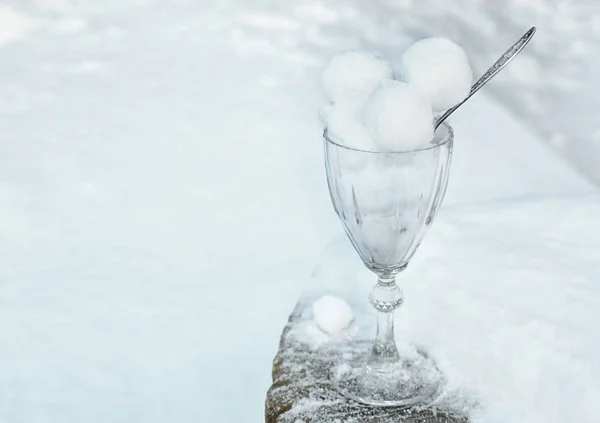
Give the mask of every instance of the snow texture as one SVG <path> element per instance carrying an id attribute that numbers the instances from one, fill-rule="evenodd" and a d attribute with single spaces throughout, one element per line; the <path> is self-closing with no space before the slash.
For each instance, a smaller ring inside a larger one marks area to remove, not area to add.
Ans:
<path id="1" fill-rule="evenodd" d="M 413 85 L 430 101 L 433 111 L 441 112 L 454 106 L 466 98 L 469 93 L 473 80 L 473 75 L 466 52 L 458 45 L 450 40 L 443 38 L 427 38 L 418 41 L 412 45 L 401 55 L 400 79 Z"/>
<path id="2" fill-rule="evenodd" d="M 433 138 L 433 124 L 434 118 L 430 103 L 424 96 L 411 85 L 400 81 L 388 80 L 381 84 L 367 101 L 362 111 L 362 115 L 366 127 L 377 146 L 379 151 L 389 151 L 393 152 L 406 151 L 412 151 L 426 148 L 430 145 Z"/>
<path id="3" fill-rule="evenodd" d="M 391 79 L 393 76 L 391 64 L 369 52 L 359 51 L 350 51 L 337 54 L 331 58 L 323 71 L 321 79 L 322 87 L 324 93 L 328 100 L 335 103 L 341 103 L 354 102 L 363 103 L 371 94 L 383 79 Z"/>
<path id="4" fill-rule="evenodd" d="M 405 286 L 406 304 L 398 315 L 398 329 L 419 333 L 464 383 L 475 387 L 490 407 L 486 422 L 596 423 L 598 390 L 598 284 L 594 283 L 598 209 L 586 197 L 599 192 L 598 87 L 599 8 L 596 1 L 393 0 L 227 1 L 157 0 L 36 0 L 4 2 L 0 10 L 0 333 L 0 422 L 200 422 L 262 421 L 272 362 L 284 323 L 303 289 L 351 290 L 357 301 L 364 301 L 373 279 L 360 265 L 332 209 L 323 172 L 322 127 L 315 114 L 321 102 L 319 74 L 330 56 L 344 48 L 373 51 L 399 68 L 400 53 L 418 39 L 435 36 L 451 38 L 465 48 L 477 76 L 534 23 L 539 30 L 525 52 L 450 118 L 456 138 L 449 188 L 440 215 L 409 268 L 417 282 Z M 454 208 L 458 214 L 445 226 L 443 217 Z M 500 204 L 513 211 L 489 215 Z M 428 266 L 417 267 L 417 260 L 428 258 Z"/>

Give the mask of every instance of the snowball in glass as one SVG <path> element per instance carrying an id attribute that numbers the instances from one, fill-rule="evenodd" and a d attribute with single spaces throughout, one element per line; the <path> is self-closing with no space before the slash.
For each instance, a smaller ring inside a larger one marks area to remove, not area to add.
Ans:
<path id="1" fill-rule="evenodd" d="M 334 56 L 327 65 L 323 71 L 321 79 L 322 89 L 326 98 L 332 102 L 337 103 L 344 102 L 348 100 L 365 99 L 375 90 L 381 80 L 392 78 L 393 74 L 391 66 L 387 61 L 371 53 L 362 51 L 347 51 Z"/>
<path id="2" fill-rule="evenodd" d="M 443 38 L 427 38 L 418 41 L 406 50 L 401 59 L 400 75 L 403 80 L 413 85 L 428 98 L 431 103 L 433 111 L 438 112 L 451 108 L 466 98 L 469 93 L 472 84 L 473 76 L 467 55 L 461 47 L 450 40 Z"/>
<path id="3" fill-rule="evenodd" d="M 411 85 L 403 82 L 389 80 L 382 83 L 367 101 L 362 111 L 362 116 L 366 126 L 373 140 L 378 145 L 378 151 L 409 151 L 427 148 L 433 138 L 434 131 L 433 124 L 433 113 L 429 102 Z"/>

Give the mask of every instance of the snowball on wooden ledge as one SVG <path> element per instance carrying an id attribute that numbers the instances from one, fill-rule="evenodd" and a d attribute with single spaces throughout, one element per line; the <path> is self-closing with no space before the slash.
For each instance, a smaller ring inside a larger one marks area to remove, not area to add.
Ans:
<path id="1" fill-rule="evenodd" d="M 349 327 L 354 317 L 350 306 L 341 298 L 329 295 L 321 297 L 314 302 L 312 306 L 314 319 L 318 327 L 329 334 L 333 335 L 341 332 Z"/>

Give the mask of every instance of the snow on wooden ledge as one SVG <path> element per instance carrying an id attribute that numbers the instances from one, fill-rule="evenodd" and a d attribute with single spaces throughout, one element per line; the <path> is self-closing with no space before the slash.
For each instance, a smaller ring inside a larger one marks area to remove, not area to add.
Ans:
<path id="1" fill-rule="evenodd" d="M 282 335 L 278 352 L 275 358 L 272 373 L 273 383 L 267 394 L 265 413 L 265 423 L 389 423 L 401 421 L 411 423 L 467 423 L 469 419 L 448 408 L 448 403 L 443 401 L 434 408 L 419 409 L 369 408 L 343 398 L 329 385 L 328 370 L 335 361 L 344 354 L 344 344 L 320 331 L 313 320 L 311 306 L 315 296 L 305 296 L 299 302 L 291 315 Z M 356 316 L 355 329 L 361 333 L 371 316 L 361 315 Z"/>

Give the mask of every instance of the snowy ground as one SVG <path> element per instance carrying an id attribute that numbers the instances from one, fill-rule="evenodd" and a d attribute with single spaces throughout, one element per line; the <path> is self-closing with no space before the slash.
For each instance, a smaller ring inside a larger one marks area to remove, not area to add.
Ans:
<path id="1" fill-rule="evenodd" d="M 342 232 L 327 197 L 316 109 L 321 101 L 317 85 L 319 67 L 333 51 L 362 45 L 393 57 L 413 39 L 434 33 L 439 21 L 440 35 L 455 35 L 481 67 L 529 26 L 529 21 L 509 21 L 506 16 L 485 26 L 472 17 L 497 17 L 495 2 L 471 2 L 463 15 L 453 12 L 452 2 L 439 2 L 434 17 L 430 1 L 347 2 L 343 1 L 157 1 L 30 0 L 2 2 L 0 13 L 0 422 L 125 422 L 260 421 L 279 333 L 301 290 L 336 287 L 335 278 L 310 277 L 331 258 L 341 261 Z M 598 96 L 586 95 L 587 106 L 569 119 L 542 119 L 530 110 L 533 103 L 565 109 L 565 99 L 582 92 L 551 89 L 552 77 L 533 89 L 530 69 L 498 77 L 497 87 L 479 95 L 452 120 L 456 133 L 456 154 L 445 209 L 437 233 L 416 260 L 433 260 L 431 268 L 449 269 L 446 245 L 468 245 L 480 272 L 468 279 L 468 258 L 449 283 L 456 290 L 435 319 L 426 319 L 416 305 L 406 310 L 432 346 L 495 407 L 497 421 L 595 422 L 599 361 L 589 354 L 600 346 L 592 321 L 598 321 L 598 292 L 589 279 L 599 270 L 584 256 L 589 270 L 567 267 L 548 282 L 549 303 L 538 304 L 545 287 L 538 277 L 533 287 L 504 285 L 497 261 L 485 262 L 486 252 L 507 256 L 511 247 L 489 241 L 511 227 L 504 222 L 498 231 L 478 220 L 482 234 L 451 237 L 454 232 L 503 203 L 518 222 L 540 216 L 532 237 L 554 243 L 547 249 L 510 234 L 519 251 L 537 255 L 540 270 L 563 249 L 574 248 L 583 255 L 593 253 L 598 205 L 585 197 L 597 195 L 598 150 L 584 125 L 595 125 Z M 434 325 L 440 321 L 461 323 L 479 320 L 475 333 L 495 328 L 518 347 L 533 345 L 529 356 L 499 356 L 485 340 L 475 356 L 481 369 L 505 369 L 507 376 L 478 380 L 468 370 L 469 354 L 450 345 L 468 335 L 454 328 L 452 343 Z M 435 272 L 423 275 L 423 288 L 414 287 L 415 305 L 426 302 L 424 287 L 433 286 L 432 305 L 443 300 L 445 291 Z M 569 15 L 552 2 L 539 1 L 540 39 L 564 40 L 541 35 L 545 25 L 559 35 L 550 18 Z M 549 147 L 549 132 L 577 144 L 578 156 L 562 157 Z M 551 74 L 563 72 L 541 44 L 530 52 Z M 599 15 L 584 14 L 588 32 L 574 35 L 592 45 Z M 571 200 L 575 208 L 559 236 L 547 235 L 555 220 L 569 214 Z M 547 403 L 566 400 L 577 402 L 576 408 L 561 407 L 551 421 Z M 498 88 L 503 86 L 527 87 L 513 96 Z M 502 392 L 512 380 L 520 387 L 502 399 Z M 453 313 L 452 302 L 472 305 L 461 313 Z M 561 80 L 585 81 L 574 69 Z M 489 271 L 494 281 L 473 290 Z M 531 344 L 527 338 L 540 327 L 541 338 Z M 580 57 L 572 66 L 582 70 L 587 63 Z M 511 7 L 533 4 L 514 0 Z M 558 385 L 574 386 L 567 394 Z"/>

